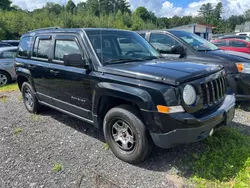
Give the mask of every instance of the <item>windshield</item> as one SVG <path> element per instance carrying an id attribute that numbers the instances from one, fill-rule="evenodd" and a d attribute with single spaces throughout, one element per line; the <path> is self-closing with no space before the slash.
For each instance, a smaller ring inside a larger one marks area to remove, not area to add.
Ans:
<path id="1" fill-rule="evenodd" d="M 214 51 L 219 49 L 218 47 L 206 40 L 200 37 L 199 36 L 192 33 L 187 32 L 183 31 L 168 31 L 170 32 L 183 40 L 195 49 L 195 50 L 200 51 Z"/>
<path id="2" fill-rule="evenodd" d="M 107 64 L 122 63 L 136 61 L 140 61 L 160 58 L 160 54 L 143 38 L 139 34 L 132 32 L 128 31 L 112 30 L 87 30 L 86 32 L 91 43 L 102 64 Z"/>

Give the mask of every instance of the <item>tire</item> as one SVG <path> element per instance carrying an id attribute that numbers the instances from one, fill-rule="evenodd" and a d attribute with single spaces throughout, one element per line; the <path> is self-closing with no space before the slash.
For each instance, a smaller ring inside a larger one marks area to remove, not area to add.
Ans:
<path id="1" fill-rule="evenodd" d="M 11 83 L 11 78 L 9 74 L 3 71 L 0 71 L 0 86 L 4 86 L 10 83 Z"/>
<path id="2" fill-rule="evenodd" d="M 35 93 L 32 87 L 29 83 L 25 82 L 24 82 L 22 86 L 22 90 L 21 88 L 22 93 L 23 101 L 26 108 L 29 112 L 34 114 L 38 113 L 41 107 L 35 95 Z"/>
<path id="3" fill-rule="evenodd" d="M 140 118 L 137 111 L 131 106 L 127 105 L 123 105 L 114 108 L 107 112 L 106 116 L 104 118 L 104 123 L 103 127 L 105 139 L 110 148 L 116 157 L 123 161 L 133 164 L 136 164 L 144 161 L 147 156 L 151 153 L 153 144 L 148 132 L 144 124 Z"/>

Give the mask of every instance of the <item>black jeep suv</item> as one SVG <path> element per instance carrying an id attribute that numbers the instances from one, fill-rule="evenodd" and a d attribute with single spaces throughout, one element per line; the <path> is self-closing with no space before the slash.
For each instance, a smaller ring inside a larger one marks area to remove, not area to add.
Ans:
<path id="1" fill-rule="evenodd" d="M 145 159 L 150 152 L 153 144 L 163 148 L 168 148 L 183 143 L 188 143 L 201 140 L 212 134 L 220 125 L 226 125 L 234 118 L 235 94 L 228 94 L 225 82 L 225 72 L 222 66 L 203 63 L 197 63 L 178 61 L 166 62 L 148 42 L 135 32 L 111 29 L 70 29 L 52 28 L 32 31 L 22 36 L 16 61 L 16 68 L 18 84 L 23 96 L 25 106 L 30 113 L 37 113 L 42 105 L 50 107 L 85 121 L 103 130 L 106 141 L 115 155 L 119 158 L 130 163 L 137 163 Z"/>

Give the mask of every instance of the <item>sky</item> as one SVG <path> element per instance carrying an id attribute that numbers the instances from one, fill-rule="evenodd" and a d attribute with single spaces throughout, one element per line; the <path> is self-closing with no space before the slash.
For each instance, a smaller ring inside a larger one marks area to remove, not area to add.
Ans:
<path id="1" fill-rule="evenodd" d="M 250 9 L 250 0 L 126 0 L 130 3 L 132 11 L 133 9 L 134 11 L 137 7 L 142 6 L 146 7 L 150 11 L 154 12 L 157 17 L 173 17 L 174 15 L 183 16 L 187 15 L 196 16 L 201 5 L 207 3 L 211 3 L 215 6 L 218 2 L 222 2 L 224 9 L 223 18 L 227 18 L 232 15 L 238 15 L 242 14 L 245 10 Z M 66 4 L 68 0 L 16 0 L 12 0 L 13 4 L 18 6 L 23 9 L 31 11 L 37 8 L 41 8 L 48 2 L 53 2 L 61 4 Z M 83 1 L 87 1 L 85 0 L 72 0 L 76 3 Z"/>

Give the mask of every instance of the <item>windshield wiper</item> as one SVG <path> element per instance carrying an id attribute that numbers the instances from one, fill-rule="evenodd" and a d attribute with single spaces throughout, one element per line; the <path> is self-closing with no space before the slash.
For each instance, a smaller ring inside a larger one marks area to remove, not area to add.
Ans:
<path id="1" fill-rule="evenodd" d="M 148 57 L 138 58 L 133 59 L 129 58 L 122 58 L 114 59 L 107 61 L 103 63 L 104 65 L 107 64 L 115 64 L 120 63 L 131 62 L 142 61 L 149 60 L 158 59 L 158 57 L 152 56 L 146 56 Z"/>
<path id="2" fill-rule="evenodd" d="M 126 58 L 119 58 L 117 59 L 113 59 L 105 62 L 102 64 L 110 64 L 121 63 L 134 61 L 134 59 Z"/>

